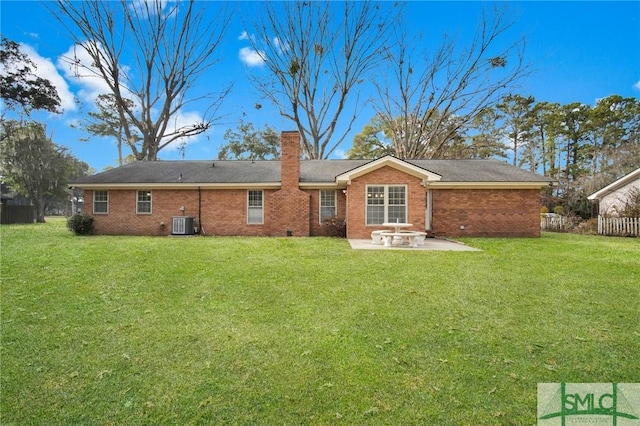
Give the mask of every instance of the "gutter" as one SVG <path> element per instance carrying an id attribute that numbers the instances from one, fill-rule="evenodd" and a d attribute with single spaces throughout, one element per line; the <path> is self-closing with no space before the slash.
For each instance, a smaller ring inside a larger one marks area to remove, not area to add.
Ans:
<path id="1" fill-rule="evenodd" d="M 554 187 L 554 181 L 541 181 L 533 182 L 427 182 L 425 186 L 432 189 L 538 189 L 546 187 Z"/>
<path id="2" fill-rule="evenodd" d="M 159 183 L 138 182 L 134 183 L 100 183 L 72 184 L 72 186 L 84 189 L 126 190 L 139 189 L 218 189 L 280 189 L 281 185 L 280 182 L 259 182 L 237 183 Z"/>

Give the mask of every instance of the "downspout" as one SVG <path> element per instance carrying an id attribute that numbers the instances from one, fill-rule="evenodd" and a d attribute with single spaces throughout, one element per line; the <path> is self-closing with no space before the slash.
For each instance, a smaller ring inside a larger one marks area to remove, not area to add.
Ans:
<path id="1" fill-rule="evenodd" d="M 431 232 L 432 230 L 432 201 L 433 203 L 432 194 L 432 190 L 430 189 L 426 189 L 426 208 L 425 227 L 427 232 Z"/>
<path id="2" fill-rule="evenodd" d="M 202 226 L 201 209 L 201 188 L 202 187 L 198 186 L 198 234 L 204 234 Z"/>
<path id="3" fill-rule="evenodd" d="M 349 224 L 348 220 L 349 214 L 349 204 L 348 199 L 349 201 L 348 192 L 348 186 L 347 189 L 343 190 L 343 192 L 345 196 L 345 237 L 347 237 L 348 233 L 348 228 Z"/>

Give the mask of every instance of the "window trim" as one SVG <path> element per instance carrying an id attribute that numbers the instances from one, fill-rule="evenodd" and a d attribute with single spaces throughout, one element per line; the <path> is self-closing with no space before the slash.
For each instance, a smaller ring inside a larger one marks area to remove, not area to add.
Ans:
<path id="1" fill-rule="evenodd" d="M 141 215 L 148 215 L 152 214 L 153 198 L 152 191 L 150 190 L 137 190 L 136 193 L 136 214 Z M 140 208 L 140 203 L 148 203 L 149 205 L 149 210 L 148 212 L 144 211 L 140 211 L 139 206 Z M 145 200 L 141 201 L 139 197 L 141 193 L 147 193 L 149 197 L 148 201 Z"/>
<path id="2" fill-rule="evenodd" d="M 333 214 L 327 218 L 336 217 L 337 215 L 337 191 L 328 189 L 321 189 L 320 191 L 319 189 L 318 212 L 319 224 L 323 225 L 322 211 L 323 207 L 326 208 L 333 207 Z M 323 193 L 333 193 L 333 206 L 323 206 Z"/>
<path id="3" fill-rule="evenodd" d="M 94 190 L 93 193 L 93 214 L 98 214 L 100 215 L 109 214 L 109 191 L 107 190 Z M 102 193 L 106 194 L 106 199 L 104 200 L 96 200 L 96 194 L 98 193 Z M 97 211 L 95 206 L 99 203 L 100 204 L 105 204 L 106 209 L 104 210 L 106 211 Z"/>
<path id="4" fill-rule="evenodd" d="M 404 184 L 367 184 L 365 188 L 364 198 L 365 212 L 364 216 L 365 226 L 369 227 L 380 226 L 382 223 L 368 224 L 368 210 L 370 206 L 377 206 L 373 204 L 369 204 L 368 200 L 369 188 L 374 187 L 383 187 L 384 191 L 383 216 L 383 223 L 389 223 L 389 206 L 404 206 L 404 222 L 407 222 L 408 208 L 408 185 Z M 404 187 L 404 204 L 389 204 L 389 187 Z"/>
<path id="5" fill-rule="evenodd" d="M 247 190 L 247 204 L 246 217 L 246 221 L 248 225 L 264 225 L 264 190 Z M 251 193 L 260 193 L 260 199 L 261 203 L 260 207 L 251 205 Z M 250 219 L 250 213 L 249 213 L 252 209 L 256 210 L 260 209 L 260 222 L 252 222 Z"/>

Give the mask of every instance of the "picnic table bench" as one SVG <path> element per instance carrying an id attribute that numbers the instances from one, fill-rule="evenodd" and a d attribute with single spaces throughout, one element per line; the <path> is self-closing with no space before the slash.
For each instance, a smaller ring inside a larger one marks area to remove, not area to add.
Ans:
<path id="1" fill-rule="evenodd" d="M 384 239 L 384 247 L 391 247 L 394 241 L 398 241 L 401 244 L 407 244 L 411 247 L 418 247 L 424 244 L 424 240 L 426 236 L 426 232 L 412 231 L 401 231 L 397 232 L 393 231 L 383 231 L 379 233 L 379 234 L 382 239 Z"/>

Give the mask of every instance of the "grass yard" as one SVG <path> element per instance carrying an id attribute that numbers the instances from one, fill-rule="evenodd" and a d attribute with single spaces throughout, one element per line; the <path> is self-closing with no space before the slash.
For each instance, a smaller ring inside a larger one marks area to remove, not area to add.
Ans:
<path id="1" fill-rule="evenodd" d="M 465 241 L 483 252 L 353 251 L 346 240 L 321 238 L 252 238 L 76 237 L 66 230 L 64 221 L 52 220 L 46 224 L 1 226 L 1 424 L 256 424 L 433 425 L 536 424 L 537 382 L 639 382 L 640 374 L 640 240 L 546 233 L 541 239 L 471 239 Z"/>

